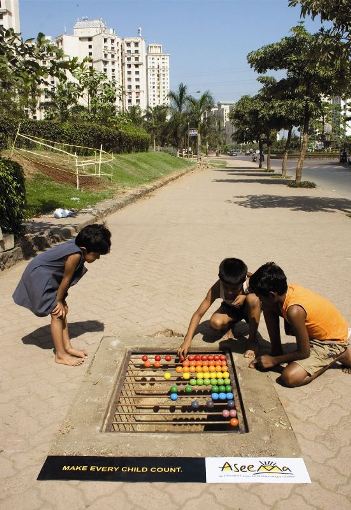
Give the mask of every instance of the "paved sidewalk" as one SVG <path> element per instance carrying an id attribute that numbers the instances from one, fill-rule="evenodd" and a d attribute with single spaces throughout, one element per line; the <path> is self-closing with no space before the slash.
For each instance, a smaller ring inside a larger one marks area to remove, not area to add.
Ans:
<path id="1" fill-rule="evenodd" d="M 351 255 L 349 246 L 351 219 L 343 212 L 351 207 L 335 193 L 321 196 L 319 189 L 305 190 L 291 189 L 269 175 L 253 171 L 251 163 L 235 161 L 236 169 L 209 169 L 189 174 L 109 217 L 108 224 L 113 233 L 111 254 L 92 264 L 83 280 L 71 290 L 69 299 L 71 331 L 75 344 L 86 347 L 91 359 L 103 335 L 115 335 L 120 338 L 156 333 L 167 328 L 184 333 L 190 316 L 211 283 L 216 279 L 219 260 L 229 255 L 245 259 L 251 271 L 266 261 L 274 260 L 286 270 L 289 278 L 324 294 L 337 304 L 350 322 Z M 264 485 L 138 484 L 91 482 L 37 482 L 36 477 L 45 459 L 51 443 L 78 389 L 88 365 L 72 368 L 54 364 L 47 319 L 38 319 L 12 303 L 11 294 L 26 265 L 22 262 L 0 274 L 0 323 L 2 342 L 0 362 L 0 475 L 1 481 L 0 508 L 6 510 L 92 509 L 153 509 L 160 508 L 189 510 L 216 509 L 329 509 L 348 510 L 351 506 L 351 478 L 350 465 L 351 443 L 350 417 L 351 401 L 351 376 L 332 368 L 307 387 L 289 389 L 275 385 L 295 432 L 313 483 L 309 485 Z M 262 319 L 260 330 L 264 339 L 268 336 Z M 274 381 L 278 374 L 271 372 Z"/>

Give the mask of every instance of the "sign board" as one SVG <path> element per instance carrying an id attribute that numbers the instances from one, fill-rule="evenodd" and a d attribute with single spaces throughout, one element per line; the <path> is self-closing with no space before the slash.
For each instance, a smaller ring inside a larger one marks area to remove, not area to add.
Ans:
<path id="1" fill-rule="evenodd" d="M 198 134 L 198 130 L 193 128 L 190 128 L 188 132 L 188 133 L 190 137 L 195 136 L 199 135 Z"/>
<path id="2" fill-rule="evenodd" d="M 37 480 L 74 480 L 124 482 L 151 482 L 236 483 L 312 483 L 302 458 L 244 457 L 212 457 L 204 458 L 182 457 L 178 458 L 152 457 L 109 457 L 87 456 L 48 456 L 39 475 Z"/>

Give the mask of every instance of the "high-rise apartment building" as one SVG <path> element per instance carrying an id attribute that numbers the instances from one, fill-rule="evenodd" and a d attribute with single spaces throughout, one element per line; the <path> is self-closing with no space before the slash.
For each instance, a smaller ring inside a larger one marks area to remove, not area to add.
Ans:
<path id="1" fill-rule="evenodd" d="M 161 105 L 168 105 L 169 101 L 168 96 L 170 88 L 169 81 L 169 55 L 162 52 L 162 45 L 158 44 L 149 44 L 148 46 L 146 59 L 147 67 L 147 82 L 148 106 L 153 107 Z"/>
<path id="2" fill-rule="evenodd" d="M 169 56 L 162 53 L 162 45 L 149 45 L 147 54 L 145 42 L 141 35 L 141 29 L 138 30 L 138 36 L 121 38 L 101 20 L 91 20 L 84 18 L 76 22 L 72 35 L 63 34 L 57 38 L 57 44 L 63 50 L 64 54 L 70 57 L 78 57 L 81 61 L 88 56 L 91 60 L 91 66 L 97 71 L 104 73 L 109 80 L 115 83 L 117 95 L 116 106 L 121 110 L 125 110 L 133 106 L 139 106 L 143 111 L 149 106 L 154 106 L 158 104 L 168 104 L 169 82 Z"/>
<path id="3" fill-rule="evenodd" d="M 20 33 L 19 5 L 18 0 L 0 0 L 0 25 L 6 29 L 12 28 L 16 33 Z"/>
<path id="4" fill-rule="evenodd" d="M 229 115 L 231 110 L 234 106 L 235 102 L 222 102 L 217 102 L 217 106 L 212 109 L 212 113 L 215 117 L 217 122 L 217 126 L 219 130 L 222 134 L 226 144 L 231 144 L 233 141 L 232 136 L 234 132 L 234 127 L 230 120 Z"/>

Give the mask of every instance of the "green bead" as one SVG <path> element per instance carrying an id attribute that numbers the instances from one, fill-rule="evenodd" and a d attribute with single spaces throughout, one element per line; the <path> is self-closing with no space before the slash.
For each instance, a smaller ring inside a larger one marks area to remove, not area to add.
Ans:
<path id="1" fill-rule="evenodd" d="M 210 383 L 212 385 L 217 385 L 217 379 L 213 378 L 211 378 Z"/>
<path id="2" fill-rule="evenodd" d="M 169 392 L 172 393 L 177 393 L 178 391 L 178 387 L 176 386 L 171 386 Z"/>
<path id="3" fill-rule="evenodd" d="M 219 391 L 220 393 L 224 393 L 225 391 L 225 386 L 224 385 L 220 385 L 219 387 Z"/>
<path id="4" fill-rule="evenodd" d="M 221 378 L 220 377 L 217 381 L 218 386 L 219 385 L 223 385 L 224 384 L 224 380 Z"/>
<path id="5" fill-rule="evenodd" d="M 225 378 L 224 380 L 224 384 L 226 385 L 230 385 L 231 383 L 230 379 L 229 378 Z"/>
<path id="6" fill-rule="evenodd" d="M 209 385 L 211 384 L 210 379 L 206 379 L 208 378 L 204 379 L 204 385 L 208 386 Z"/>
<path id="7" fill-rule="evenodd" d="M 185 387 L 185 392 L 187 393 L 191 393 L 193 390 L 192 386 L 188 385 Z"/>
<path id="8" fill-rule="evenodd" d="M 225 387 L 225 391 L 228 392 L 232 392 L 232 386 L 230 385 L 226 385 Z"/>
<path id="9" fill-rule="evenodd" d="M 218 393 L 219 389 L 218 385 L 212 385 L 212 393 Z"/>
<path id="10" fill-rule="evenodd" d="M 192 378 L 189 382 L 191 386 L 195 386 L 197 383 L 196 379 Z"/>
<path id="11" fill-rule="evenodd" d="M 204 384 L 204 380 L 201 378 L 200 378 L 196 380 L 197 384 L 198 385 L 200 386 Z"/>

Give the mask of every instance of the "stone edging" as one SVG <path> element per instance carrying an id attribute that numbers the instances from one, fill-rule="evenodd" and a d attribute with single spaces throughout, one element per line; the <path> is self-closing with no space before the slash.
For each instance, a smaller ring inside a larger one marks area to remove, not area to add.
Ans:
<path id="1" fill-rule="evenodd" d="M 63 218 L 59 223 L 55 223 L 53 218 L 41 217 L 25 224 L 26 233 L 18 239 L 16 245 L 13 249 L 6 251 L 0 253 L 0 270 L 6 269 L 14 265 L 21 260 L 30 258 L 36 255 L 40 251 L 47 249 L 56 243 L 64 241 L 72 237 L 85 226 L 100 220 L 122 208 L 123 208 L 155 190 L 162 187 L 175 180 L 201 167 L 200 165 L 194 165 L 182 171 L 160 179 L 151 184 L 142 186 L 127 192 L 122 196 L 117 197 L 98 203 L 88 211 L 84 213 L 78 213 L 75 217 Z"/>

